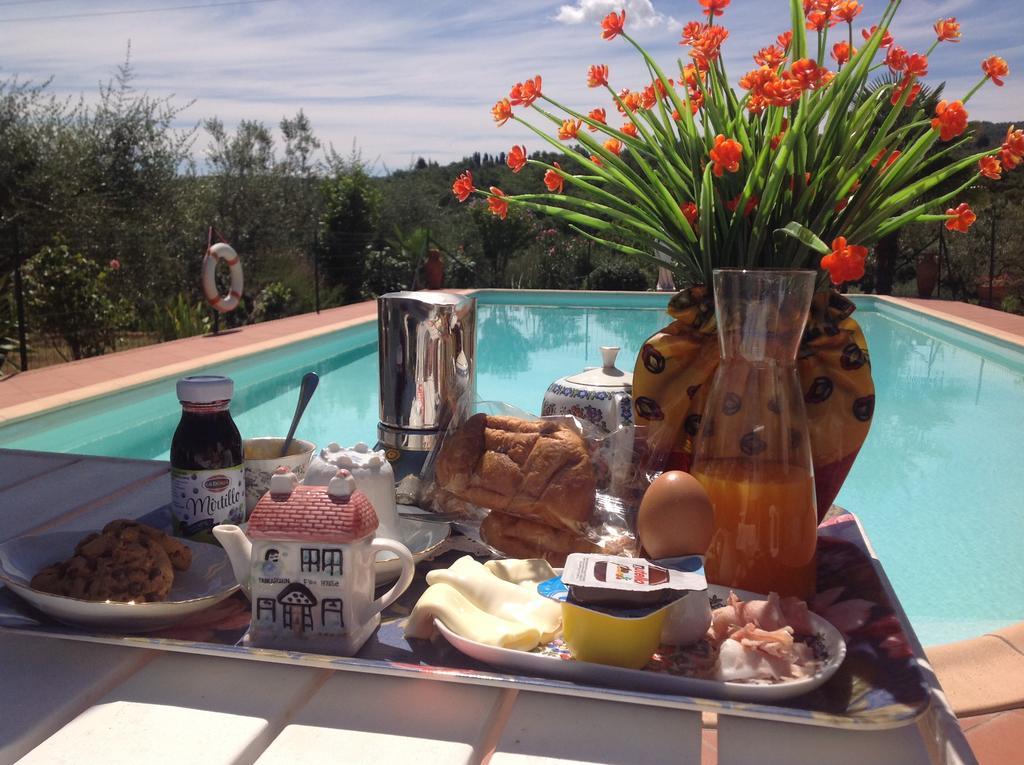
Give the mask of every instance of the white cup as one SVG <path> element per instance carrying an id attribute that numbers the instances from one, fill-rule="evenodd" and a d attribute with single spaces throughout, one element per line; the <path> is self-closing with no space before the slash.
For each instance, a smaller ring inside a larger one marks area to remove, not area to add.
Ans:
<path id="1" fill-rule="evenodd" d="M 243 440 L 245 489 L 246 493 L 246 517 L 250 514 L 259 500 L 269 489 L 271 477 L 278 466 L 286 466 L 300 481 L 305 474 L 307 467 L 316 449 L 316 445 L 309 441 L 293 439 L 287 456 L 279 456 L 285 440 L 283 437 L 260 437 Z"/>

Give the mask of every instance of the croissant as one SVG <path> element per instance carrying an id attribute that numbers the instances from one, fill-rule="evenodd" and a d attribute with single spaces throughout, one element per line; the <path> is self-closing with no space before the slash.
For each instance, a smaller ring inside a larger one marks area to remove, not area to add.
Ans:
<path id="1" fill-rule="evenodd" d="M 541 557 L 560 563 L 568 552 L 594 551 L 594 546 L 583 537 L 593 514 L 596 485 L 594 469 L 584 440 L 570 427 L 553 421 L 528 421 L 512 417 L 477 414 L 467 420 L 444 444 L 438 457 L 436 472 L 438 485 L 452 496 L 492 511 L 480 529 L 484 539 L 495 548 L 515 557 Z"/>
<path id="2" fill-rule="evenodd" d="M 477 414 L 467 420 L 442 448 L 437 464 L 437 476 L 440 487 L 457 497 L 483 507 L 508 513 L 580 533 L 593 514 L 596 482 L 593 466 L 583 439 L 568 426 L 549 421 L 527 421 L 511 417 Z"/>

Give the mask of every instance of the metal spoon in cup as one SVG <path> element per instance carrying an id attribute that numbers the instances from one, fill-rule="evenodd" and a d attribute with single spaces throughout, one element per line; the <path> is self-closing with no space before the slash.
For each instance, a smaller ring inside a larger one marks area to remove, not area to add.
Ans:
<path id="1" fill-rule="evenodd" d="M 319 383 L 319 378 L 317 374 L 313 372 L 308 372 L 303 377 L 300 386 L 299 396 L 291 424 L 280 455 L 282 457 L 287 456 L 290 445 L 293 440 L 298 424 L 309 402 Z"/>

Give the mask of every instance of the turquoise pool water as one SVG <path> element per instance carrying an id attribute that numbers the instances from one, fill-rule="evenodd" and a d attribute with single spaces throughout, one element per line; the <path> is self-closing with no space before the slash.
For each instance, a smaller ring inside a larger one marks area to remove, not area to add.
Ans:
<path id="1" fill-rule="evenodd" d="M 868 338 L 878 396 L 872 431 L 837 502 L 859 515 L 920 637 L 925 645 L 959 639 L 1024 619 L 1024 567 L 1019 552 L 1024 533 L 1024 511 L 1020 503 L 1018 446 L 1024 427 L 1024 351 L 878 301 L 864 299 L 857 314 Z M 620 345 L 626 368 L 646 337 L 665 323 L 664 296 L 528 293 L 482 293 L 478 315 L 478 394 L 482 399 L 505 401 L 528 411 L 538 411 L 547 385 L 558 377 L 599 363 L 599 345 Z M 212 368 L 237 381 L 232 411 L 243 436 L 282 435 L 293 413 L 298 380 L 305 371 L 316 370 L 323 378 L 297 434 L 318 444 L 375 440 L 377 413 L 376 326 L 371 324 L 307 342 L 283 353 L 266 354 Z M 0 447 L 167 460 L 169 442 L 180 413 L 172 379 L 0 428 Z"/>

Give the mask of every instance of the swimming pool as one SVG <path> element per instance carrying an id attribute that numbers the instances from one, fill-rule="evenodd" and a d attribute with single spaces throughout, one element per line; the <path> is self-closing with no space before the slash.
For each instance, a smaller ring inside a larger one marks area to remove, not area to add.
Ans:
<path id="1" fill-rule="evenodd" d="M 1024 535 L 1024 511 L 1019 502 L 1017 443 L 1024 428 L 1024 352 L 1015 347 L 881 301 L 860 298 L 858 316 L 868 338 L 878 395 L 872 431 L 837 501 L 859 515 L 923 644 L 967 638 L 1024 617 L 1024 578 L 1018 550 Z M 666 322 L 664 295 L 480 292 L 478 320 L 478 395 L 483 399 L 504 401 L 529 411 L 538 411 L 546 386 L 556 378 L 599 363 L 599 345 L 619 345 L 627 369 L 644 339 Z M 214 369 L 236 379 L 236 395 L 231 409 L 244 436 L 279 435 L 287 431 L 301 374 L 312 369 L 323 379 L 297 434 L 316 443 L 374 441 L 378 416 L 376 326 L 372 322 L 277 351 L 221 365 Z M 180 413 L 172 379 L 70 407 L 0 428 L 0 447 L 167 460 L 169 442 Z"/>

